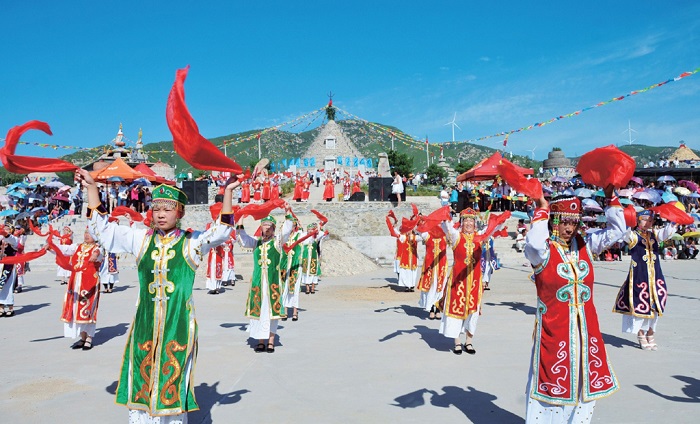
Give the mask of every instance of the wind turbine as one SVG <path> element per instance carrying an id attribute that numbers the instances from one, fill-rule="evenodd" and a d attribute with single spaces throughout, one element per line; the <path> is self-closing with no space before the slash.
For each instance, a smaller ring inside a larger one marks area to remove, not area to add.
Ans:
<path id="1" fill-rule="evenodd" d="M 535 150 L 537 147 L 536 145 L 533 149 L 527 150 L 527 151 L 531 152 L 532 157 L 533 161 L 535 159 L 535 155 L 534 154 Z"/>
<path id="2" fill-rule="evenodd" d="M 455 139 L 455 132 L 454 128 L 456 127 L 461 130 L 461 128 L 457 125 L 455 121 L 456 117 L 456 113 L 455 111 L 453 118 L 453 120 L 445 124 L 445 126 L 448 125 L 452 125 L 452 140 L 454 143 Z"/>
<path id="3" fill-rule="evenodd" d="M 634 132 L 636 133 L 637 131 L 631 128 L 631 122 L 632 121 L 628 120 L 628 129 L 622 132 L 624 135 L 624 133 L 628 133 L 628 138 L 627 143 L 628 141 L 628 145 L 632 145 L 635 140 L 636 142 L 636 139 L 632 139 L 632 132 Z"/>

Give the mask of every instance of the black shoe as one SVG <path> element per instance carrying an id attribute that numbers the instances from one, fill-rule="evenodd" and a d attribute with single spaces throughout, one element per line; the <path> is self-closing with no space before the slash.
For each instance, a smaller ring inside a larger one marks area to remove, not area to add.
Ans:
<path id="1" fill-rule="evenodd" d="M 216 290 L 210 290 L 209 289 L 208 294 L 213 295 L 219 294 L 220 293 Z"/>
<path id="2" fill-rule="evenodd" d="M 457 355 L 461 355 L 462 353 L 462 346 L 460 343 L 459 345 L 455 345 L 455 346 L 452 351 L 453 353 Z"/>
<path id="3" fill-rule="evenodd" d="M 292 320 L 293 321 L 298 321 L 298 315 L 293 315 Z"/>
<path id="4" fill-rule="evenodd" d="M 83 352 L 84 351 L 91 350 L 93 347 L 92 342 L 86 341 L 85 341 L 82 347 Z"/>
<path id="5" fill-rule="evenodd" d="M 258 343 L 256 347 L 255 348 L 255 352 L 258 353 L 265 351 L 265 344 L 263 343 Z"/>
<path id="6" fill-rule="evenodd" d="M 85 340 L 80 340 L 76 342 L 69 348 L 76 350 L 81 349 L 84 347 L 84 346 L 86 342 Z"/>
<path id="7" fill-rule="evenodd" d="M 473 355 L 477 352 L 476 351 L 471 343 L 464 345 L 464 351 L 468 353 L 469 354 Z"/>
<path id="8" fill-rule="evenodd" d="M 273 353 L 275 352 L 275 348 L 273 343 L 268 343 L 266 351 L 268 352 L 266 353 Z"/>

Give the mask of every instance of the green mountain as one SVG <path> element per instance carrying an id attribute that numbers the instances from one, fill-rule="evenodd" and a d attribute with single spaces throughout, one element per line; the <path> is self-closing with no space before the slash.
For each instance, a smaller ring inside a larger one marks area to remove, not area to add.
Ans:
<path id="1" fill-rule="evenodd" d="M 427 166 L 426 153 L 419 144 L 401 141 L 412 137 L 394 127 L 378 124 L 371 125 L 359 120 L 342 120 L 337 122 L 346 136 L 353 141 L 360 152 L 366 157 L 376 159 L 378 154 L 391 149 L 391 137 L 387 132 L 391 131 L 395 134 L 394 147 L 398 152 L 406 154 L 414 159 L 415 171 L 424 171 Z M 303 156 L 322 128 L 319 127 L 298 133 L 276 130 L 262 134 L 260 141 L 262 155 L 274 162 Z M 209 139 L 224 152 L 224 140 L 228 140 L 225 153 L 244 167 L 258 162 L 258 139 L 254 136 L 262 130 L 253 130 Z M 448 164 L 454 168 L 459 162 L 474 163 L 494 153 L 498 149 L 472 144 L 451 144 L 444 146 L 443 153 Z M 160 161 L 176 166 L 176 172 L 187 172 L 193 169 L 174 152 L 172 140 L 145 144 L 143 149 L 148 155 L 150 161 Z M 104 144 L 90 151 L 80 151 L 61 157 L 80 166 L 95 160 L 110 146 Z M 516 163 L 527 167 L 540 166 L 540 162 L 533 161 L 524 156 L 514 155 L 511 159 Z M 439 146 L 430 145 L 429 150 L 431 161 L 437 162 L 440 153 Z M 242 139 L 251 138 L 233 145 L 231 140 Z M 386 132 L 377 132 L 375 125 L 383 127 Z"/>
<path id="2" fill-rule="evenodd" d="M 388 152 L 391 148 L 391 137 L 388 132 L 394 133 L 394 147 L 398 152 L 406 154 L 413 159 L 415 171 L 420 173 L 427 168 L 426 153 L 421 144 L 403 142 L 412 138 L 398 128 L 376 123 L 370 124 L 357 120 L 341 120 L 337 122 L 347 137 L 353 141 L 360 152 L 366 157 L 376 159 L 379 152 Z M 322 128 L 318 127 L 313 129 L 296 133 L 277 130 L 262 134 L 260 141 L 262 155 L 274 162 L 303 156 Z M 258 129 L 209 139 L 224 152 L 224 141 L 227 140 L 226 153 L 244 167 L 250 166 L 258 161 L 258 141 L 255 136 L 263 130 Z M 454 169 L 460 163 L 471 165 L 494 153 L 498 149 L 466 143 L 443 145 L 443 154 L 448 164 Z M 172 140 L 145 144 L 143 149 L 149 156 L 150 161 L 161 161 L 176 167 L 176 173 L 192 171 L 192 167 L 174 152 Z M 619 148 L 634 157 L 640 167 L 645 163 L 669 157 L 677 148 L 673 147 L 661 147 L 638 145 L 624 145 Z M 61 157 L 80 166 L 96 160 L 110 145 L 103 145 L 88 151 L 80 151 Z M 515 155 L 511 156 L 506 152 L 507 158 L 520 165 L 537 169 L 543 164 L 526 156 Z M 5 183 L 21 180 L 22 176 L 7 173 L 4 168 L 0 168 L 0 179 Z M 429 148 L 430 159 L 436 163 L 440 153 L 439 147 L 433 144 Z M 382 127 L 384 131 L 377 131 L 376 126 Z M 571 158 L 574 165 L 579 158 Z M 247 140 L 238 142 L 231 140 Z"/>

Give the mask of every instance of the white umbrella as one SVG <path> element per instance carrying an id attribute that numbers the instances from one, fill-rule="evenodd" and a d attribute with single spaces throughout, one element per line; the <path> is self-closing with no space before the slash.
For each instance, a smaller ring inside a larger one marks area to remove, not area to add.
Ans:
<path id="1" fill-rule="evenodd" d="M 61 182 L 56 180 L 57 181 L 52 181 L 46 184 L 45 187 L 54 188 L 59 188 L 65 186 L 65 184 Z"/>

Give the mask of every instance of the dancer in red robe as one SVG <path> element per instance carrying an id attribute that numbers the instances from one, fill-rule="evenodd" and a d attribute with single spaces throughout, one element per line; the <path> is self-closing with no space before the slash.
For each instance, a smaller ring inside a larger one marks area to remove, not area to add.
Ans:
<path id="1" fill-rule="evenodd" d="M 334 182 L 332 177 L 330 173 L 328 173 L 326 177 L 323 197 L 327 202 L 331 202 L 335 196 L 334 187 Z"/>
<path id="2" fill-rule="evenodd" d="M 525 256 L 533 265 L 537 298 L 537 305 L 532 358 L 527 392 L 529 397 L 526 412 L 526 423 L 551 422 L 556 417 L 561 422 L 590 422 L 597 399 L 608 396 L 619 389 L 618 382 L 608 361 L 595 307 L 593 293 L 595 279 L 592 254 L 598 254 L 621 238 L 625 229 L 625 220 L 619 200 L 613 196 L 613 188 L 610 184 L 605 190 L 608 206 L 605 212 L 607 221 L 605 229 L 582 236 L 579 232 L 581 217 L 581 202 L 575 197 L 560 196 L 548 203 L 543 196 L 536 200 L 537 205 L 524 250 Z"/>
<path id="3" fill-rule="evenodd" d="M 57 246 L 61 252 L 56 254 L 71 255 L 70 262 L 72 269 L 64 298 L 61 319 L 64 323 L 64 337 L 70 337 L 74 339 L 80 337 L 78 341 L 71 346 L 74 349 L 90 350 L 95 333 L 99 298 L 99 271 L 103 259 L 103 255 L 100 248 L 86 229 L 83 243 Z"/>

